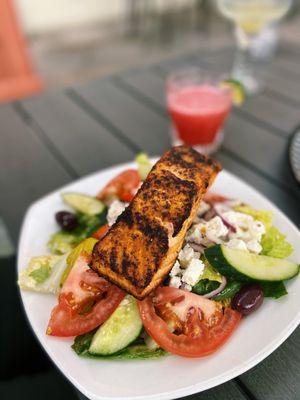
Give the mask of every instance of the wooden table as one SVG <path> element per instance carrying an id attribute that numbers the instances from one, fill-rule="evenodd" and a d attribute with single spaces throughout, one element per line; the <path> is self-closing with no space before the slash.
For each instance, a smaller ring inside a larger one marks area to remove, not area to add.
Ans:
<path id="1" fill-rule="evenodd" d="M 91 172 L 133 159 L 136 153 L 142 150 L 151 155 L 159 155 L 171 145 L 168 134 L 169 122 L 165 107 L 164 84 L 166 73 L 182 66 L 201 66 L 206 69 L 226 70 L 232 61 L 232 49 L 220 48 L 211 53 L 202 49 L 198 54 L 188 54 L 183 58 L 170 60 L 149 67 L 130 70 L 118 75 L 42 95 L 0 107 L 0 155 L 1 215 L 16 244 L 23 215 L 30 203 L 50 191 Z M 221 150 L 216 155 L 225 168 L 239 176 L 263 193 L 276 204 L 298 225 L 300 221 L 299 204 L 300 192 L 290 172 L 287 150 L 291 132 L 300 122 L 300 50 L 284 42 L 266 77 L 266 88 L 263 93 L 248 100 L 243 107 L 234 110 L 226 126 L 225 140 Z M 300 398 L 300 330 L 298 329 L 281 347 L 259 365 L 232 381 L 193 397 L 199 399 L 230 399 L 295 400 Z M 21 358 L 27 356 L 23 349 L 19 354 Z M 13 313 L 20 312 L 15 303 Z M 6 304 L 7 316 L 12 313 Z M 7 338 L 14 331 L 7 329 Z M 11 353 L 16 357 L 16 349 Z"/>

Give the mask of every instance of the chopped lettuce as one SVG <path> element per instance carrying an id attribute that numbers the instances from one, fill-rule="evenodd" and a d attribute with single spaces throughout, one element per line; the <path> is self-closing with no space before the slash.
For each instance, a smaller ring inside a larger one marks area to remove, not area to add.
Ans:
<path id="1" fill-rule="evenodd" d="M 62 287 L 68 276 L 77 259 L 82 252 L 84 252 L 90 255 L 92 252 L 94 245 L 99 241 L 96 239 L 91 237 L 86 239 L 85 239 L 81 242 L 74 248 L 72 250 L 67 256 L 66 260 L 67 264 L 66 268 L 61 276 L 60 285 Z"/>
<path id="2" fill-rule="evenodd" d="M 59 290 L 61 277 L 63 274 L 66 267 L 66 255 L 62 256 L 54 255 L 48 255 L 44 256 L 33 257 L 30 261 L 28 267 L 20 271 L 18 283 L 22 289 L 35 291 L 47 293 L 55 293 Z"/>
<path id="3" fill-rule="evenodd" d="M 60 231 L 53 234 L 47 244 L 48 247 L 50 251 L 54 254 L 65 254 L 71 251 L 72 249 L 80 240 L 75 234 L 66 232 L 64 231 Z"/>
<path id="4" fill-rule="evenodd" d="M 205 266 L 203 273 L 201 276 L 201 280 L 206 280 L 215 281 L 220 283 L 222 282 L 222 278 L 221 274 L 214 269 L 206 259 L 203 259 Z"/>
<path id="5" fill-rule="evenodd" d="M 145 180 L 152 167 L 151 163 L 146 153 L 139 153 L 136 157 L 136 162 L 138 167 L 138 171 L 141 179 L 142 181 Z"/>
<path id="6" fill-rule="evenodd" d="M 29 273 L 29 276 L 33 278 L 37 283 L 42 283 L 47 279 L 48 279 L 51 273 L 51 269 L 50 268 L 49 263 L 45 264 L 40 264 L 42 265 L 38 268 Z"/>
<path id="7" fill-rule="evenodd" d="M 98 240 L 92 237 L 85 239 L 76 246 L 70 253 L 67 258 L 67 262 L 72 268 L 75 263 L 79 255 L 83 252 L 85 252 L 90 255 L 91 254 L 95 244 L 99 241 Z"/>
<path id="8" fill-rule="evenodd" d="M 207 279 L 201 279 L 197 284 L 193 286 L 192 291 L 192 292 L 197 294 L 200 295 L 204 295 L 213 291 L 217 289 L 220 285 L 220 283 L 219 282 Z"/>
<path id="9" fill-rule="evenodd" d="M 150 349 L 145 345 L 143 340 L 140 337 L 135 341 L 127 347 L 114 354 L 104 356 L 91 354 L 88 350 L 90 346 L 93 336 L 96 330 L 76 337 L 72 346 L 77 355 L 84 357 L 90 358 L 107 359 L 111 360 L 112 359 L 124 360 L 133 359 L 149 359 L 158 358 L 166 355 L 167 354 L 164 350 L 160 348 Z"/>
<path id="10" fill-rule="evenodd" d="M 289 256 L 293 251 L 293 247 L 286 240 L 284 235 L 276 228 L 272 224 L 272 212 L 268 211 L 261 210 L 257 210 L 249 206 L 243 205 L 239 206 L 235 206 L 234 209 L 237 211 L 250 215 L 254 218 L 264 223 L 266 228 L 266 232 L 263 236 L 261 241 L 262 249 L 261 254 L 273 257 L 280 258 L 285 258 Z"/>
<path id="11" fill-rule="evenodd" d="M 106 214 L 107 214 L 107 210 L 106 209 L 101 213 L 96 215 L 78 214 L 79 227 L 76 228 L 72 233 L 81 238 L 81 240 L 80 241 L 90 236 L 99 228 L 103 225 L 107 223 Z"/>
<path id="12" fill-rule="evenodd" d="M 192 291 L 197 294 L 202 295 L 209 293 L 214 290 L 217 289 L 222 281 L 222 276 L 211 266 L 207 260 L 203 257 L 202 260 L 203 261 L 205 266 L 204 269 L 203 273 L 200 278 L 200 280 L 193 286 Z"/>
<path id="13" fill-rule="evenodd" d="M 55 254 L 64 254 L 71 251 L 73 248 L 85 239 L 92 235 L 95 231 L 107 222 L 106 217 L 106 209 L 101 214 L 95 215 L 79 214 L 77 215 L 79 224 L 80 225 L 70 232 L 60 231 L 53 234 L 47 244 L 50 251 Z"/>
<path id="14" fill-rule="evenodd" d="M 285 287 L 284 283 L 279 281 L 280 282 L 260 282 L 258 283 L 262 286 L 265 298 L 266 297 L 271 297 L 276 299 L 288 294 L 288 293 Z"/>
<path id="15" fill-rule="evenodd" d="M 228 299 L 232 299 L 237 292 L 241 289 L 242 285 L 243 284 L 237 281 L 229 281 L 226 286 L 218 295 L 214 296 L 213 300 L 220 301 L 226 300 Z"/>
<path id="16" fill-rule="evenodd" d="M 273 257 L 280 258 L 285 258 L 289 256 L 293 252 L 293 248 L 291 244 L 287 242 L 284 234 L 280 233 L 278 229 L 273 226 L 267 230 L 267 232 L 263 235 L 261 243 L 262 247 L 262 252 L 261 254 Z"/>
<path id="17" fill-rule="evenodd" d="M 272 223 L 273 216 L 271 211 L 259 210 L 257 210 L 247 205 L 238 205 L 234 207 L 234 210 L 243 213 L 247 214 L 251 216 L 255 219 L 260 221 L 263 222 L 267 230 L 271 227 Z"/>

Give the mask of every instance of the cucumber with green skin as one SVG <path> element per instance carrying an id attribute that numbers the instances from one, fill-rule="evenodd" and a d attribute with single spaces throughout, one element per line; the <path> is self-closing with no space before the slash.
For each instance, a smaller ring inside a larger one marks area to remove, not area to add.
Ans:
<path id="1" fill-rule="evenodd" d="M 299 266 L 295 263 L 282 259 L 261 255 L 253 254 L 243 250 L 232 249 L 223 245 L 215 245 L 205 250 L 205 256 L 210 264 L 220 273 L 225 276 L 242 282 L 257 281 L 281 281 L 293 278 L 295 276 L 299 273 Z"/>
<path id="2" fill-rule="evenodd" d="M 64 202 L 74 209 L 74 210 L 84 214 L 91 215 L 89 216 L 96 215 L 102 213 L 105 208 L 105 204 L 96 198 L 91 196 L 79 193 L 62 193 L 61 195 Z"/>
<path id="3" fill-rule="evenodd" d="M 111 355 L 125 348 L 131 343 L 135 341 L 140 334 L 143 327 L 138 308 L 137 303 L 134 297 L 127 295 L 113 313 L 96 332 L 91 342 L 89 349 L 89 354 L 106 355 Z"/>

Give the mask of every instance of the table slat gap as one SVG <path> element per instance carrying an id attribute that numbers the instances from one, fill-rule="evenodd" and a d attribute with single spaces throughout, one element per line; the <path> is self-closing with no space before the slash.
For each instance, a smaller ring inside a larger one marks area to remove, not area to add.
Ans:
<path id="1" fill-rule="evenodd" d="M 273 88 L 266 87 L 264 91 L 264 94 L 269 97 L 272 98 L 277 98 L 275 99 L 282 102 L 283 100 L 284 102 L 284 103 L 289 105 L 293 107 L 298 107 L 299 109 L 300 101 L 298 101 L 285 95 Z"/>
<path id="2" fill-rule="evenodd" d="M 70 176 L 74 179 L 80 177 L 73 167 L 64 156 L 63 154 L 44 131 L 40 125 L 35 121 L 23 106 L 21 102 L 16 102 L 13 106 L 16 113 L 20 116 L 23 121 L 35 134 L 43 143 L 62 167 L 67 171 Z"/>
<path id="3" fill-rule="evenodd" d="M 298 190 L 298 189 L 293 186 L 292 188 L 287 184 L 283 183 L 270 175 L 266 173 L 262 170 L 256 167 L 256 165 L 251 163 L 238 155 L 238 154 L 230 149 L 224 145 L 222 147 L 222 151 L 229 156 L 250 169 L 267 180 L 271 182 L 276 186 L 280 187 L 283 190 L 287 192 L 292 196 L 296 195 L 299 199 L 300 198 L 300 194 Z"/>
<path id="4" fill-rule="evenodd" d="M 247 386 L 241 381 L 239 377 L 235 378 L 233 380 L 237 386 L 238 389 L 247 400 L 258 400 L 257 398 Z"/>
<path id="5" fill-rule="evenodd" d="M 138 101 L 142 102 L 153 111 L 161 116 L 165 118 L 167 118 L 167 116 L 166 109 L 159 104 L 161 103 L 153 101 L 150 97 L 147 96 L 142 92 L 138 90 L 120 77 L 113 79 L 112 82 L 113 84 L 130 95 Z"/>
<path id="6" fill-rule="evenodd" d="M 235 114 L 244 119 L 264 129 L 277 136 L 279 136 L 285 139 L 287 139 L 287 137 L 286 133 L 279 128 L 273 125 L 266 121 L 256 117 L 255 115 L 242 108 L 236 108 L 233 110 L 233 114 Z"/>

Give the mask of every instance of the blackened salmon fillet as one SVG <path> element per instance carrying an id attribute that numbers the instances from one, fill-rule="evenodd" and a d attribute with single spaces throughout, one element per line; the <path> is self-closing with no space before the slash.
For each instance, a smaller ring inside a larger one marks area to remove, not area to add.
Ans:
<path id="1" fill-rule="evenodd" d="M 219 163 L 208 157 L 200 154 L 188 146 L 176 146 L 167 151 L 153 167 L 143 184 L 131 202 L 107 233 L 95 246 L 92 255 L 91 268 L 99 274 L 134 296 L 138 299 L 143 299 L 161 283 L 172 267 L 182 246 L 185 235 L 194 218 L 200 202 L 221 168 Z"/>

